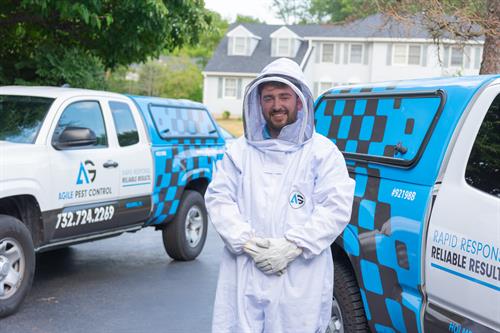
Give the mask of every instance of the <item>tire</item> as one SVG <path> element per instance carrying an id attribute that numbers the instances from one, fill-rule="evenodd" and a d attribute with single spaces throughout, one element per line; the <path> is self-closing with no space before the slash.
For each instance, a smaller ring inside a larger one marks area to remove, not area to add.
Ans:
<path id="1" fill-rule="evenodd" d="M 370 332 L 368 325 L 362 300 L 359 288 L 354 272 L 346 259 L 339 258 L 333 262 L 335 268 L 334 275 L 334 288 L 333 297 L 332 316 L 326 333 L 332 333 L 336 332 L 343 333 L 353 333 Z"/>
<path id="2" fill-rule="evenodd" d="M 30 232 L 24 224 L 16 218 L 5 215 L 0 215 L 0 318 L 8 316 L 16 312 L 29 291 L 33 282 L 35 267 L 35 257 L 34 246 Z"/>
<path id="3" fill-rule="evenodd" d="M 185 190 L 181 199 L 180 205 L 174 220 L 165 227 L 162 232 L 164 246 L 167 253 L 172 259 L 182 261 L 189 261 L 194 259 L 201 253 L 206 239 L 207 231 L 207 214 L 204 199 L 200 193 L 192 190 Z"/>

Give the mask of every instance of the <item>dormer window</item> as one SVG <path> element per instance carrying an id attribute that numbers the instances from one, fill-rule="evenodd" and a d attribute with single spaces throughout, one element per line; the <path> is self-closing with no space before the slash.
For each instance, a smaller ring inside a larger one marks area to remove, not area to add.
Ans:
<path id="1" fill-rule="evenodd" d="M 291 52 L 290 51 L 290 43 L 291 39 L 287 38 L 278 38 L 276 39 L 277 45 L 277 56 L 280 57 L 289 57 Z"/>
<path id="2" fill-rule="evenodd" d="M 258 44 L 261 39 L 261 37 L 255 35 L 242 25 L 241 24 L 227 33 L 228 40 L 228 44 L 227 51 L 229 56 L 251 56 Z"/>
<path id="3" fill-rule="evenodd" d="M 283 26 L 279 28 L 270 35 L 272 44 L 271 49 L 271 57 L 295 57 L 299 48 L 301 44 L 301 38 L 296 34 L 288 28 Z"/>
<path id="4" fill-rule="evenodd" d="M 233 42 L 233 54 L 236 55 L 247 55 L 247 42 L 246 44 L 247 38 L 243 37 L 233 37 L 234 41 Z"/>

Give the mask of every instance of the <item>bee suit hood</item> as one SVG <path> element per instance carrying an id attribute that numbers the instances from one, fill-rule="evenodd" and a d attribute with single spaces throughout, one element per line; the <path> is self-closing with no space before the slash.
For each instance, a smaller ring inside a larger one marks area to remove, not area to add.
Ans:
<path id="1" fill-rule="evenodd" d="M 302 71 L 297 63 L 287 58 L 280 58 L 266 66 L 257 78 L 248 85 L 245 94 L 243 105 L 243 116 L 245 137 L 248 143 L 260 149 L 267 149 L 284 151 L 297 149 L 312 138 L 314 131 L 314 119 L 313 104 L 314 102 L 311 91 L 306 82 Z M 263 130 L 266 125 L 266 121 L 263 115 L 260 100 L 259 85 L 270 81 L 275 81 L 284 83 L 291 87 L 298 97 L 302 102 L 302 108 L 297 111 L 297 119 L 294 123 L 286 125 L 282 128 L 277 140 L 265 140 L 263 136 Z"/>

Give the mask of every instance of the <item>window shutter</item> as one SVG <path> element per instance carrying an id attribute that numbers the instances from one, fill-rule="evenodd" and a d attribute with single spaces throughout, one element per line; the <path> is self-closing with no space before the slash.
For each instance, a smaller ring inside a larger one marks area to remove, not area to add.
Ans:
<path id="1" fill-rule="evenodd" d="M 393 45 L 390 43 L 387 44 L 387 48 L 386 65 L 390 66 L 391 64 L 392 66 L 392 49 Z"/>
<path id="2" fill-rule="evenodd" d="M 318 42 L 314 42 L 315 56 L 315 63 L 319 63 L 320 62 L 321 44 Z"/>
<path id="3" fill-rule="evenodd" d="M 444 64 L 443 67 L 448 67 L 449 65 L 449 60 L 450 48 L 449 46 L 445 46 L 444 49 L 444 56 L 443 60 Z"/>
<path id="4" fill-rule="evenodd" d="M 218 79 L 218 98 L 222 98 L 223 83 L 223 79 L 224 78 L 220 77 Z"/>
<path id="5" fill-rule="evenodd" d="M 277 39 L 275 38 L 274 37 L 271 41 L 271 57 L 276 57 L 277 53 Z"/>
<path id="6" fill-rule="evenodd" d="M 426 44 L 422 46 L 422 66 L 427 66 L 427 59 L 428 45 Z"/>
<path id="7" fill-rule="evenodd" d="M 246 39 L 246 44 L 245 55 L 251 55 L 251 38 L 249 37 L 247 38 Z"/>
<path id="8" fill-rule="evenodd" d="M 239 78 L 237 84 L 237 99 L 241 99 L 242 97 L 242 80 L 243 79 Z"/>
<path id="9" fill-rule="evenodd" d="M 226 54 L 230 55 L 233 55 L 233 39 L 234 38 L 230 37 L 228 39 L 228 53 Z"/>
<path id="10" fill-rule="evenodd" d="M 340 57 L 341 49 L 341 45 L 340 43 L 336 43 L 334 47 L 335 62 L 336 64 L 340 64 Z"/>
<path id="11" fill-rule="evenodd" d="M 364 45 L 364 54 L 363 63 L 364 65 L 368 65 L 369 61 L 369 56 L 371 52 L 372 44 L 373 43 L 367 43 L 365 44 Z"/>
<path id="12" fill-rule="evenodd" d="M 344 46 L 344 52 L 343 63 L 346 64 L 348 63 L 348 58 L 349 44 L 345 43 Z"/>
<path id="13" fill-rule="evenodd" d="M 481 62 L 482 61 L 481 56 L 481 47 L 475 47 L 475 51 L 474 68 L 479 70 Z"/>
<path id="14" fill-rule="evenodd" d="M 471 59 L 471 50 L 470 46 L 466 46 L 465 48 L 464 46 L 464 57 L 465 59 L 464 64 L 464 68 L 468 69 L 469 67 L 470 69 Z"/>

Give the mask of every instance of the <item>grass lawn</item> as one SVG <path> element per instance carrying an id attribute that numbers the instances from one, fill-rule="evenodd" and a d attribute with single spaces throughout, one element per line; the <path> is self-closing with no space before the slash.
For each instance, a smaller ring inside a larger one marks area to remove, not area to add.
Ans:
<path id="1" fill-rule="evenodd" d="M 220 119 L 216 119 L 217 123 L 222 127 L 237 137 L 243 135 L 243 123 L 241 119 L 232 118 L 230 119 L 224 119 L 218 118 Z"/>

